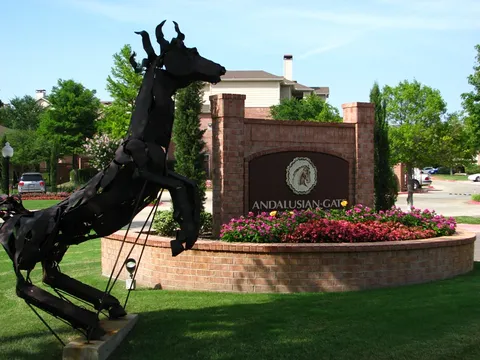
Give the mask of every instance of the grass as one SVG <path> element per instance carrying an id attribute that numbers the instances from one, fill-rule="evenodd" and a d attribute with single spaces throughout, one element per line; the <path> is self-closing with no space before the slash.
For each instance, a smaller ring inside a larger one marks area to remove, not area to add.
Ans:
<path id="1" fill-rule="evenodd" d="M 480 359 L 480 263 L 476 263 L 473 272 L 456 278 L 423 285 L 351 293 L 251 294 L 188 292 L 140 289 L 131 294 L 127 311 L 140 314 L 139 322 L 113 355 L 112 359 L 216 359 L 221 360 L 248 359 L 367 359 L 371 360 L 390 359 Z M 0 314 L 0 359 L 59 359 L 62 352 L 61 346 L 22 300 L 15 296 L 15 281 L 10 261 L 2 251 L 0 255 L 0 303 L 2 307 Z M 107 279 L 100 276 L 100 240 L 93 240 L 70 249 L 62 263 L 62 270 L 80 280 L 104 290 Z M 45 318 L 65 342 L 77 336 L 68 326 L 45 314 Z M 123 302 L 127 293 L 120 282 L 113 293 Z M 40 270 L 35 270 L 32 277 L 39 284 Z"/>
<path id="2" fill-rule="evenodd" d="M 460 181 L 464 181 L 468 180 L 468 179 L 467 175 L 457 175 L 439 174 L 435 174 L 431 176 L 433 180 L 433 181 L 437 180 L 441 180 Z"/>
<path id="3" fill-rule="evenodd" d="M 480 224 L 480 217 L 470 216 L 457 216 L 455 217 L 454 217 L 457 223 L 466 224 Z"/>
<path id="4" fill-rule="evenodd" d="M 29 210 L 37 210 L 47 208 L 56 204 L 61 201 L 59 200 L 23 200 L 22 202 L 25 208 Z"/>

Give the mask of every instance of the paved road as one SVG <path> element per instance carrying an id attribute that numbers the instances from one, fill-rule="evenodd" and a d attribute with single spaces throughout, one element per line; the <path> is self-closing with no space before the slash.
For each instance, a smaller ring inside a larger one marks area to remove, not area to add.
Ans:
<path id="1" fill-rule="evenodd" d="M 467 181 L 443 181 L 435 180 L 432 184 L 433 188 L 425 193 L 414 194 L 414 205 L 416 208 L 434 210 L 438 213 L 447 216 L 480 216 L 480 205 L 471 202 L 471 194 L 480 193 L 480 183 L 475 183 Z M 400 194 L 395 205 L 407 211 L 406 194 Z"/>

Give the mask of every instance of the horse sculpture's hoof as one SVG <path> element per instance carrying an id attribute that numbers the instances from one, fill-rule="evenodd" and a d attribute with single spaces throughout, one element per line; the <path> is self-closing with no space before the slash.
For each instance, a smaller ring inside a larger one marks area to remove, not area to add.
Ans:
<path id="1" fill-rule="evenodd" d="M 117 319 L 126 316 L 127 314 L 123 307 L 120 305 L 113 305 L 109 310 L 109 318 L 112 319 Z"/>
<path id="2" fill-rule="evenodd" d="M 172 256 L 176 256 L 185 250 L 191 249 L 195 243 L 198 237 L 198 230 L 193 226 L 186 229 L 178 230 L 176 234 L 176 239 L 170 242 L 172 251 Z"/>

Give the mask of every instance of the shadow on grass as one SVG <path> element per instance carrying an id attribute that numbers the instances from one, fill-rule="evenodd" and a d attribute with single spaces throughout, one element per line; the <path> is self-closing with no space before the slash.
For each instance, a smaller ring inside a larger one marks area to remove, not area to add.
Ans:
<path id="1" fill-rule="evenodd" d="M 139 290 L 131 295 L 128 312 L 140 314 L 138 323 L 119 348 L 112 354 L 111 359 L 219 359 L 224 360 L 243 359 L 446 359 L 480 359 L 480 263 L 475 263 L 475 270 L 469 274 L 452 279 L 427 284 L 388 289 L 346 293 L 260 294 L 240 294 Z M 61 358 L 61 349 L 45 328 L 44 333 L 32 332 L 25 335 L 32 339 L 42 336 L 43 348 L 36 351 L 22 349 L 23 336 L 2 338 L 2 342 L 9 342 L 11 348 L 18 342 L 17 351 L 0 354 L 2 359 L 40 359 Z"/>
<path id="2" fill-rule="evenodd" d="M 172 309 L 141 313 L 139 322 L 124 344 L 114 354 L 114 359 L 292 359 L 480 359 L 480 312 L 479 308 L 480 264 L 476 263 L 473 273 L 451 280 L 394 289 L 335 294 L 255 295 L 207 294 L 205 300 L 232 296 L 239 300 L 218 306 L 205 306 L 189 309 Z M 182 293 L 175 293 L 180 298 Z"/>
<path id="3" fill-rule="evenodd" d="M 44 327 L 40 331 L 28 332 L 23 333 L 13 336 L 2 336 L 0 340 L 3 350 L 0 351 L 0 359 L 17 360 L 46 359 L 61 359 L 63 348 L 59 341 Z M 64 342 L 68 336 L 72 336 L 73 330 L 66 328 L 55 331 Z"/>

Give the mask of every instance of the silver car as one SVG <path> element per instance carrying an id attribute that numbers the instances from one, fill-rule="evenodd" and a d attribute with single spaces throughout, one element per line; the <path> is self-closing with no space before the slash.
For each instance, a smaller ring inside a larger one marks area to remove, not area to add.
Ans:
<path id="1" fill-rule="evenodd" d="M 41 174 L 33 172 L 28 172 L 30 173 L 25 173 L 21 175 L 18 185 L 18 190 L 19 194 L 23 193 L 40 192 L 45 193 L 45 182 Z"/>

